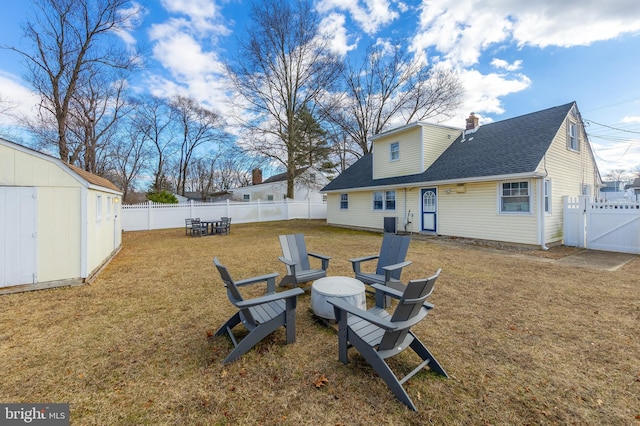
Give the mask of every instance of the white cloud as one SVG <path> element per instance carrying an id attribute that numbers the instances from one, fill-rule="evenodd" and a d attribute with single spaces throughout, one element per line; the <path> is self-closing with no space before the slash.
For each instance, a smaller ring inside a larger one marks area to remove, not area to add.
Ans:
<path id="1" fill-rule="evenodd" d="M 222 20 L 218 7 L 209 0 L 163 0 L 162 3 L 168 12 L 183 15 L 179 17 L 172 17 L 161 23 L 152 25 L 148 34 L 153 44 L 153 56 L 170 75 L 170 79 L 160 74 L 151 74 L 146 77 L 151 93 L 165 97 L 177 94 L 191 97 L 219 111 L 224 110 L 223 104 L 228 103 L 230 85 L 226 75 L 224 63 L 215 49 L 217 39 L 221 36 L 229 34 L 230 30 Z"/>
<path id="2" fill-rule="evenodd" d="M 435 48 L 447 57 L 463 66 L 468 66 L 476 64 L 482 52 L 492 45 L 510 40 L 521 46 L 527 45 L 540 47 L 553 46 L 566 47 L 589 44 L 596 41 L 611 39 L 625 33 L 640 31 L 640 21 L 635 0 L 611 0 L 606 2 L 569 0 L 562 2 L 551 0 L 532 1 L 528 0 L 497 0 L 488 2 L 483 0 L 422 0 L 419 27 L 412 44 L 416 50 Z"/>
<path id="3" fill-rule="evenodd" d="M 323 14 L 338 10 L 344 11 L 348 12 L 357 25 L 365 32 L 370 35 L 375 34 L 379 29 L 395 20 L 400 14 L 396 11 L 391 9 L 391 4 L 386 0 L 363 0 L 362 2 L 358 0 L 320 0 L 316 5 L 317 10 Z M 400 3 L 399 6 L 401 10 L 407 7 L 404 3 Z"/>
<path id="4" fill-rule="evenodd" d="M 345 24 L 346 19 L 344 15 L 336 13 L 331 13 L 323 18 L 321 22 L 320 27 L 325 33 L 331 37 L 331 49 L 337 54 L 344 57 L 350 51 L 356 48 L 357 42 L 356 40 L 353 44 L 349 44 L 349 38 Z"/>
<path id="5" fill-rule="evenodd" d="M 620 142 L 614 142 L 600 143 L 591 139 L 591 143 L 601 175 L 604 176 L 614 170 L 624 170 L 631 171 L 631 168 L 640 168 L 640 141 L 636 140 L 631 140 Z"/>
<path id="6" fill-rule="evenodd" d="M 522 68 L 522 60 L 517 60 L 512 63 L 508 63 L 507 61 L 501 59 L 495 58 L 494 58 L 491 63 L 492 66 L 499 69 L 504 69 L 507 71 L 516 71 Z"/>
<path id="7" fill-rule="evenodd" d="M 220 9 L 214 1 L 210 0 L 161 0 L 161 4 L 169 13 L 186 15 L 189 19 L 189 26 L 192 31 L 199 33 L 208 33 L 212 32 L 221 35 L 226 35 L 231 32 L 223 23 L 223 18 L 220 13 Z"/>
<path id="8" fill-rule="evenodd" d="M 530 86 L 531 82 L 529 78 L 523 75 L 515 75 L 515 76 L 493 73 L 485 75 L 475 70 L 461 70 L 460 75 L 464 90 L 461 104 L 451 119 L 446 120 L 441 124 L 450 125 L 456 127 L 464 127 L 466 119 L 470 112 L 474 112 L 480 119 L 480 124 L 488 124 L 486 114 L 501 114 L 505 112 L 500 102 L 500 98 L 509 94 L 520 92 Z"/>
<path id="9" fill-rule="evenodd" d="M 37 106 L 41 98 L 24 85 L 24 83 L 17 77 L 8 73 L 0 72 L 0 112 L 0 126 L 21 126 L 22 118 L 34 118 L 37 112 Z"/>
<path id="10" fill-rule="evenodd" d="M 640 116 L 626 116 L 620 121 L 623 123 L 640 123 Z"/>
<path id="11" fill-rule="evenodd" d="M 136 40 L 132 32 L 134 30 L 142 24 L 144 18 L 149 12 L 140 4 L 134 1 L 129 8 L 119 10 L 118 13 L 121 18 L 126 18 L 122 25 L 116 28 L 115 27 L 115 32 L 123 41 L 129 47 L 135 46 Z"/>

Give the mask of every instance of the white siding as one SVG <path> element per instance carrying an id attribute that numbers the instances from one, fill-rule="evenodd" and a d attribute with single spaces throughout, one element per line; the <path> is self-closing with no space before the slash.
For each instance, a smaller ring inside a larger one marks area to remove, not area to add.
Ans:
<path id="1" fill-rule="evenodd" d="M 538 245 L 536 191 L 535 181 L 531 180 L 530 185 L 532 193 L 531 203 L 532 209 L 531 214 L 499 214 L 499 182 L 465 184 L 466 193 L 458 193 L 455 186 L 443 186 L 438 189 L 438 234 L 448 236 L 509 242 L 533 245 Z"/>
<path id="2" fill-rule="evenodd" d="M 456 139 L 461 134 L 461 130 L 445 127 L 433 125 L 424 125 L 422 129 L 424 149 L 424 170 L 428 169 L 433 163 Z"/>
<path id="3" fill-rule="evenodd" d="M 38 257 L 39 261 L 38 278 L 42 282 L 81 277 L 80 263 L 81 259 L 81 237 L 80 232 L 81 214 L 80 205 L 81 189 L 79 185 L 75 187 L 38 187 L 40 210 L 38 216 Z"/>
<path id="4" fill-rule="evenodd" d="M 87 271 L 88 275 L 101 266 L 104 261 L 119 245 L 118 225 L 118 218 L 113 214 L 113 210 L 118 208 L 118 204 L 115 201 L 116 196 L 95 189 L 88 191 L 88 202 L 87 209 L 88 213 L 87 230 Z M 97 205 L 95 201 L 98 196 L 102 197 L 101 209 L 102 207 L 101 220 L 97 221 L 98 212 L 96 211 Z M 107 214 L 110 205 L 111 214 Z"/>
<path id="5" fill-rule="evenodd" d="M 545 242 L 550 243 L 562 241 L 563 229 L 563 196 L 570 196 L 574 197 L 581 195 L 582 185 L 588 185 L 591 189 L 591 195 L 595 194 L 599 183 L 597 170 L 584 130 L 579 123 L 578 128 L 578 134 L 580 146 L 579 152 L 567 149 L 568 120 L 565 120 L 554 139 L 550 148 L 537 170 L 541 173 L 546 173 L 551 181 L 552 191 L 552 197 L 551 214 L 545 215 Z"/>
<path id="6" fill-rule="evenodd" d="M 337 225 L 368 229 L 383 230 L 384 220 L 385 217 L 396 217 L 398 230 L 403 231 L 405 226 L 409 212 L 413 213 L 413 219 L 410 218 L 411 223 L 407 225 L 407 232 L 418 232 L 420 227 L 419 218 L 420 214 L 417 205 L 417 200 L 419 197 L 419 190 L 415 188 L 405 190 L 403 189 L 396 189 L 396 210 L 373 210 L 373 206 L 372 191 L 361 191 L 349 193 L 349 208 L 345 210 L 340 209 L 340 193 L 332 193 L 328 195 L 327 206 L 327 223 Z"/>
<path id="7" fill-rule="evenodd" d="M 418 126 L 413 126 L 403 131 L 392 133 L 387 136 L 382 136 L 374 140 L 373 147 L 373 173 L 375 179 L 398 176 L 416 174 L 423 171 L 422 157 L 421 128 Z M 393 142 L 399 142 L 399 159 L 392 161 L 390 158 L 390 147 Z"/>

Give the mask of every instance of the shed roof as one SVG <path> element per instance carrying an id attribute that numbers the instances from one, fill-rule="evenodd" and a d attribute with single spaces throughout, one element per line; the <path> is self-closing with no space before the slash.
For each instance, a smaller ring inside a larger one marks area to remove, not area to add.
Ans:
<path id="1" fill-rule="evenodd" d="M 79 175 L 84 179 L 91 184 L 111 189 L 115 191 L 121 191 L 120 189 L 107 179 L 91 173 L 68 163 L 63 162 L 66 166 Z"/>
<path id="2" fill-rule="evenodd" d="M 421 183 L 447 181 L 461 181 L 479 178 L 534 173 L 543 157 L 548 150 L 563 121 L 576 102 L 571 103 L 480 126 L 472 132 L 465 131 L 441 154 L 427 170 L 418 174 L 378 179 L 373 179 L 372 166 L 372 154 L 365 155 L 326 186 L 322 191 L 330 191 L 381 186 L 405 185 L 413 183 Z"/>

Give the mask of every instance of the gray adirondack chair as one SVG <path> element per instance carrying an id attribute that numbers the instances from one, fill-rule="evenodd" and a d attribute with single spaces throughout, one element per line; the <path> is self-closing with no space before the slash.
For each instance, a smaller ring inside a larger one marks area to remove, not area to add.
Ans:
<path id="1" fill-rule="evenodd" d="M 366 311 L 360 309 L 343 300 L 335 299 L 327 301 L 333 305 L 338 326 L 339 352 L 339 361 L 348 364 L 348 350 L 351 346 L 355 347 L 386 383 L 389 388 L 399 400 L 416 412 L 416 407 L 402 385 L 426 366 L 432 371 L 440 375 L 448 377 L 446 372 L 426 347 L 410 329 L 414 325 L 424 319 L 430 309 L 424 304 L 425 299 L 431 294 L 436 280 L 440 273 L 440 268 L 435 275 L 425 279 L 410 280 L 403 293 L 390 287 L 379 284 L 374 284 L 375 291 L 399 299 L 398 305 L 392 315 L 377 303 L 385 297 L 376 297 L 376 306 Z M 399 379 L 391 369 L 385 360 L 401 352 L 410 347 L 423 361 L 403 378 Z"/>
<path id="2" fill-rule="evenodd" d="M 283 254 L 278 259 L 285 264 L 287 268 L 287 275 L 280 281 L 280 286 L 292 285 L 293 287 L 297 287 L 299 283 L 313 281 L 326 276 L 326 272 L 328 268 L 330 257 L 320 254 L 307 252 L 305 240 L 303 234 L 291 234 L 289 235 L 280 235 L 279 238 Z M 311 268 L 309 257 L 315 258 L 321 260 L 321 269 L 316 269 Z"/>
<path id="3" fill-rule="evenodd" d="M 239 310 L 215 332 L 214 336 L 228 334 L 235 348 L 224 360 L 224 364 L 232 362 L 239 358 L 264 338 L 282 326 L 286 329 L 286 344 L 295 342 L 295 314 L 298 295 L 305 294 L 303 290 L 298 288 L 276 293 L 275 288 L 275 279 L 280 274 L 274 273 L 246 279 L 239 281 L 234 281 L 225 266 L 224 267 L 216 256 L 213 261 L 220 274 L 226 288 L 228 297 L 231 303 Z M 243 299 L 238 287 L 262 282 L 266 282 L 267 286 L 266 295 L 248 300 Z M 241 341 L 237 341 L 232 329 L 241 323 L 250 332 Z"/>
<path id="4" fill-rule="evenodd" d="M 377 284 L 381 284 L 388 285 L 398 290 L 402 291 L 400 280 L 402 269 L 406 266 L 410 265 L 411 261 L 405 261 L 410 241 L 410 237 L 397 235 L 385 232 L 379 254 L 350 259 L 355 276 L 355 278 L 368 285 Z M 372 272 L 364 272 L 362 269 L 362 264 L 373 260 L 377 260 L 376 270 Z M 386 298 L 388 304 L 390 302 L 389 298 Z M 369 293 L 374 293 L 370 289 Z"/>

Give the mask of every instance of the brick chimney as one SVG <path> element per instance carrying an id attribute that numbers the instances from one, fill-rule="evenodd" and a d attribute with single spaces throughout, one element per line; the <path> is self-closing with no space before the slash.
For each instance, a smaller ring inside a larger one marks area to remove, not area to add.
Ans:
<path id="1" fill-rule="evenodd" d="M 260 169 L 253 169 L 252 172 L 252 185 L 257 185 L 262 184 L 262 170 Z"/>
<path id="2" fill-rule="evenodd" d="M 466 130 L 472 130 L 478 127 L 479 118 L 472 112 L 471 112 L 469 117 L 466 120 Z"/>

